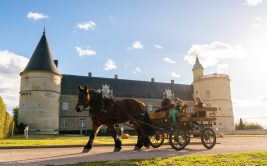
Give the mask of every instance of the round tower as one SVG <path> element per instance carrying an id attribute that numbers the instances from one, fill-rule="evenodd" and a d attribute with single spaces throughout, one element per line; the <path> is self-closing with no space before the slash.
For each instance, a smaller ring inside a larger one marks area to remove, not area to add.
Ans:
<path id="1" fill-rule="evenodd" d="M 62 77 L 58 70 L 50 50 L 46 37 L 45 32 L 43 34 L 29 62 L 24 71 L 20 73 L 21 79 L 20 94 L 20 98 L 18 116 L 18 121 L 29 126 L 30 132 L 34 132 L 44 134 L 57 134 L 59 129 L 59 101 L 61 85 L 61 79 Z"/>
<path id="2" fill-rule="evenodd" d="M 194 98 L 199 97 L 200 97 L 203 102 L 204 102 L 206 106 L 217 107 L 216 120 L 216 121 L 213 125 L 213 127 L 218 129 L 220 131 L 225 132 L 234 130 L 234 123 L 233 110 L 231 96 L 230 79 L 228 75 L 224 74 L 219 74 L 215 73 L 213 74 L 207 75 L 203 75 L 200 77 L 194 77 L 193 85 L 194 93 Z M 197 57 L 196 63 L 200 64 L 198 58 Z M 194 72 L 194 67 L 193 70 Z"/>

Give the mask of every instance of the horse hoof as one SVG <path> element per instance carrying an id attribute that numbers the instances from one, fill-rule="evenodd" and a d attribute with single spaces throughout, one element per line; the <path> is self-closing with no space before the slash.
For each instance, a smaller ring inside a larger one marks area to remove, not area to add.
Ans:
<path id="1" fill-rule="evenodd" d="M 122 149 L 120 148 L 114 148 L 114 151 L 112 152 L 118 152 Z"/>
<path id="2" fill-rule="evenodd" d="M 145 146 L 146 149 L 149 149 L 150 147 L 150 145 Z"/>
<path id="3" fill-rule="evenodd" d="M 87 153 L 92 149 L 88 149 L 84 148 L 82 152 L 83 153 Z"/>
<path id="4" fill-rule="evenodd" d="M 134 151 L 141 151 L 141 148 L 135 146 Z"/>

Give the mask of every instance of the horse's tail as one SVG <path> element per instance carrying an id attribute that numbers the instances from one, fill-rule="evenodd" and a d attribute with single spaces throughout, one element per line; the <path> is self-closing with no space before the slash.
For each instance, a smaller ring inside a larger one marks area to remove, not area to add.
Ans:
<path id="1" fill-rule="evenodd" d="M 143 120 L 144 124 L 144 130 L 147 136 L 149 136 L 154 135 L 154 131 L 151 120 L 150 119 L 147 110 L 145 113 L 144 122 Z"/>

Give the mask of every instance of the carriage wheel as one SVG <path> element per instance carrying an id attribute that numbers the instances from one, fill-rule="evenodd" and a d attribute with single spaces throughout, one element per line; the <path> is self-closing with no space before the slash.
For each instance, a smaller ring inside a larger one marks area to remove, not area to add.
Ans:
<path id="1" fill-rule="evenodd" d="M 187 133 L 186 131 L 181 129 L 176 129 L 178 130 L 175 130 L 170 133 L 169 140 L 171 145 L 173 149 L 177 150 L 181 150 L 184 149 L 187 144 Z"/>
<path id="2" fill-rule="evenodd" d="M 161 146 L 164 142 L 164 133 L 162 132 L 158 133 L 155 133 L 157 134 L 150 136 L 150 140 L 148 141 L 150 141 L 150 145 L 154 148 L 157 148 Z"/>
<path id="3" fill-rule="evenodd" d="M 191 137 L 189 132 L 186 132 L 187 136 L 186 141 L 186 147 L 190 142 Z"/>
<path id="4" fill-rule="evenodd" d="M 215 146 L 216 142 L 216 135 L 214 131 L 210 128 L 205 128 L 202 132 L 201 137 L 201 141 L 204 147 L 208 148 L 206 149 L 211 149 Z"/>

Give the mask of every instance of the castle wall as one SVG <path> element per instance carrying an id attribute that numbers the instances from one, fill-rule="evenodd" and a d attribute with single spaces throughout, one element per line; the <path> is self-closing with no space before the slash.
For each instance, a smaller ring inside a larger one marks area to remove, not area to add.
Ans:
<path id="1" fill-rule="evenodd" d="M 83 119 L 84 127 L 82 128 L 89 130 L 93 127 L 92 126 L 91 118 L 89 115 L 89 110 L 87 111 L 77 112 L 75 109 L 78 99 L 77 95 L 61 95 L 60 100 L 60 109 L 59 113 L 60 121 L 60 131 L 75 131 L 80 130 L 82 121 Z"/>
<path id="2" fill-rule="evenodd" d="M 21 77 L 21 86 L 20 95 L 19 114 L 18 119 L 19 123 L 23 123 L 29 125 L 30 131 L 32 132 L 36 132 L 54 134 L 58 133 L 59 127 L 59 106 L 60 88 L 61 76 L 46 72 L 30 72 L 24 73 Z"/>
<path id="3" fill-rule="evenodd" d="M 194 92 L 194 98 L 199 97 L 200 97 L 203 102 L 204 100 L 205 105 L 208 106 L 217 107 L 217 111 L 216 115 L 217 119 L 215 123 L 214 122 L 213 127 L 218 129 L 220 131 L 230 131 L 234 130 L 234 123 L 233 110 L 231 96 L 230 84 L 230 80 L 228 76 L 226 75 L 216 74 L 212 74 L 214 75 L 208 75 L 203 77 L 203 78 L 196 80 L 193 82 Z"/>

